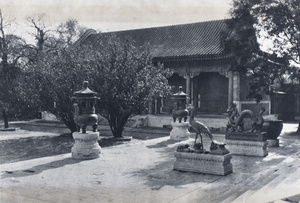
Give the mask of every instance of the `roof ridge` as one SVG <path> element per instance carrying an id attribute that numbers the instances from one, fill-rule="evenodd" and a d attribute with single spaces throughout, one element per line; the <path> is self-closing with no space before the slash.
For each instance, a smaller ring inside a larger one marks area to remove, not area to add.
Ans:
<path id="1" fill-rule="evenodd" d="M 220 55 L 226 55 L 224 47 L 222 45 L 222 33 L 228 29 L 227 23 L 229 19 L 221 19 L 215 20 L 201 22 L 197 22 L 185 24 L 181 24 L 166 26 L 119 31 L 95 34 L 91 34 L 86 40 L 94 43 L 100 35 L 107 36 L 114 35 L 121 40 L 125 40 L 128 36 L 132 38 L 136 46 L 140 46 L 146 43 L 148 43 L 151 49 L 151 53 L 153 57 L 164 58 L 175 56 L 179 57 L 184 56 L 192 56 L 196 55 L 203 59 L 202 56 L 213 55 L 217 57 Z"/>
<path id="2" fill-rule="evenodd" d="M 189 23 L 176 24 L 164 26 L 160 26 L 148 27 L 142 28 L 130 29 L 115 31 L 105 32 L 97 33 L 100 34 L 107 34 L 112 33 L 110 34 L 116 33 L 132 31 L 145 30 L 161 28 L 168 28 L 184 26 L 189 25 L 201 24 L 208 23 L 225 21 L 232 20 L 229 18 L 223 18 L 225 19 L 212 20 L 204 21 Z"/>

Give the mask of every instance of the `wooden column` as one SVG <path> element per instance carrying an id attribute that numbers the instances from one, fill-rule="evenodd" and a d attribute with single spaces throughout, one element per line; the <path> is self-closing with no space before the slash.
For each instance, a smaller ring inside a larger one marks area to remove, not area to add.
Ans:
<path id="1" fill-rule="evenodd" d="M 158 114 L 158 99 L 156 99 L 154 100 L 155 104 L 155 108 L 154 106 L 155 109 L 154 110 L 155 114 Z"/>
<path id="2" fill-rule="evenodd" d="M 232 104 L 233 100 L 233 72 L 234 71 L 230 70 L 228 72 L 228 81 L 229 79 L 228 84 L 228 106 L 230 106 Z"/>
<path id="3" fill-rule="evenodd" d="M 194 103 L 194 84 L 193 75 L 191 75 L 191 97 L 190 101 L 193 106 Z M 188 103 L 187 105 L 189 105 Z"/>
<path id="4" fill-rule="evenodd" d="M 159 113 L 163 113 L 164 101 L 164 97 L 161 97 L 161 104 Z"/>
<path id="5" fill-rule="evenodd" d="M 233 76 L 233 101 L 240 101 L 240 73 L 236 71 L 234 71 Z"/>
<path id="6" fill-rule="evenodd" d="M 186 81 L 186 96 L 187 94 L 186 101 L 186 105 L 190 104 L 190 100 L 191 96 L 190 98 L 191 92 L 191 87 L 190 89 L 191 81 L 190 74 L 188 71 L 185 75 Z"/>
<path id="7" fill-rule="evenodd" d="M 153 107 L 152 102 L 151 100 L 148 104 L 148 114 L 153 114 L 153 108 L 152 110 Z"/>

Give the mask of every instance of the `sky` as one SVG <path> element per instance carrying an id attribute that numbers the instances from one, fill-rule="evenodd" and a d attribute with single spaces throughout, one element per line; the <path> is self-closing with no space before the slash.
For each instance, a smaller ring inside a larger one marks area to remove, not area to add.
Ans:
<path id="1" fill-rule="evenodd" d="M 26 17 L 34 17 L 40 14 L 45 14 L 45 20 L 50 24 L 58 24 L 66 21 L 69 19 L 76 19 L 80 25 L 103 32 L 151 27 L 170 25 L 189 23 L 230 18 L 228 12 L 231 7 L 232 0 L 0 0 L 0 6 L 4 19 L 10 19 L 17 23 L 19 27 L 27 23 Z M 15 32 L 21 32 L 18 28 Z"/>

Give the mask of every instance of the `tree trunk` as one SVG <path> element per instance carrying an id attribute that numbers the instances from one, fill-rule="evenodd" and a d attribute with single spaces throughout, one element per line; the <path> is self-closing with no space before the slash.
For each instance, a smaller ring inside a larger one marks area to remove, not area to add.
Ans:
<path id="1" fill-rule="evenodd" d="M 122 114 L 117 116 L 114 115 L 114 116 L 111 115 L 108 120 L 112 133 L 115 138 L 122 138 L 122 134 L 123 132 L 129 117 L 132 115 L 126 112 Z"/>
<path id="2" fill-rule="evenodd" d="M 114 128 L 116 129 L 112 130 L 112 133 L 115 138 L 122 138 L 123 137 L 122 134 L 124 129 Z"/>
<path id="3" fill-rule="evenodd" d="M 121 124 L 119 122 L 119 125 L 115 125 L 115 123 L 113 123 L 109 122 L 110 127 L 113 135 L 115 138 L 122 138 L 122 133 L 123 133 L 127 120 L 125 123 Z"/>
<path id="4" fill-rule="evenodd" d="M 298 127 L 297 131 L 295 132 L 300 135 L 300 121 L 299 119 Z"/>
<path id="5" fill-rule="evenodd" d="M 68 127 L 71 132 L 72 133 L 77 131 L 77 128 L 75 123 L 73 119 L 71 120 L 66 119 L 62 119 L 62 120 L 67 127 Z"/>
<path id="6" fill-rule="evenodd" d="M 6 111 L 7 110 L 3 108 L 2 112 L 4 123 L 4 128 L 9 128 L 8 120 L 8 116 Z"/>

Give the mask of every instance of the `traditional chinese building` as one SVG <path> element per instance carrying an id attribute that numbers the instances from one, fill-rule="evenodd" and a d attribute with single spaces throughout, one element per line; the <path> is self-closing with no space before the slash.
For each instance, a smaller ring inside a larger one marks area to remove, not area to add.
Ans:
<path id="1" fill-rule="evenodd" d="M 112 32 L 109 33 L 123 39 L 130 37 L 135 40 L 136 46 L 140 46 L 149 43 L 154 64 L 161 64 L 165 67 L 173 71 L 173 75 L 168 79 L 174 93 L 178 91 L 180 85 L 187 95 L 187 103 L 193 104 L 197 111 L 206 114 L 220 114 L 225 112 L 229 104 L 236 102 L 240 110 L 247 108 L 250 109 L 255 105 L 255 101 L 246 99 L 248 87 L 244 74 L 240 74 L 238 67 L 233 67 L 234 55 L 225 49 L 224 38 L 224 34 L 228 31 L 226 22 L 229 20 L 218 20 L 214 21 L 159 27 Z M 170 113 L 173 108 L 173 101 L 169 98 L 160 98 L 149 105 L 149 113 Z M 78 43 L 96 42 L 97 37 L 108 33 L 97 33 L 93 30 L 89 30 L 79 39 Z M 270 101 L 266 100 L 261 102 L 267 109 L 267 115 L 270 111 Z"/>

